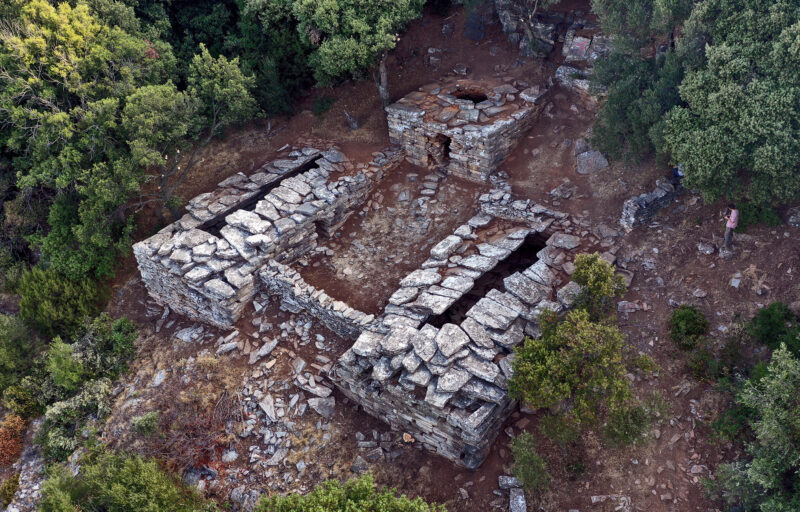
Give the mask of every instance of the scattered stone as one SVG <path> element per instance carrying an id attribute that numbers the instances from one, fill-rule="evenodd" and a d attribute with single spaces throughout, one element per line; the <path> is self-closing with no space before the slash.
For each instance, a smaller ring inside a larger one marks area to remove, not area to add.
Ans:
<path id="1" fill-rule="evenodd" d="M 308 406 L 313 410 L 325 418 L 329 420 L 334 411 L 335 405 L 335 397 L 330 397 L 322 398 L 318 397 L 316 398 L 310 398 L 308 401 Z"/>

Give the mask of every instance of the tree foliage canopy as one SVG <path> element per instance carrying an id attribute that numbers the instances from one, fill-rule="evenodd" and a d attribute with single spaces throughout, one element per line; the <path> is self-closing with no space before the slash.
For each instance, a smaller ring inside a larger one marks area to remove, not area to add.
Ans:
<path id="1" fill-rule="evenodd" d="M 398 30 L 420 15 L 425 0 L 376 0 L 372 1 L 356 0 L 293 0 L 292 11 L 298 22 L 298 29 L 307 41 L 315 48 L 309 59 L 317 80 L 323 83 L 329 83 L 333 80 L 376 65 L 379 54 L 395 47 Z"/>
<path id="2" fill-rule="evenodd" d="M 517 348 L 513 376 L 509 383 L 509 394 L 535 408 L 549 408 L 560 407 L 568 411 L 576 420 L 591 423 L 597 419 L 599 408 L 604 405 L 610 410 L 619 408 L 632 398 L 622 354 L 623 336 L 615 326 L 591 321 L 588 312 L 584 310 L 576 310 L 569 313 L 563 321 L 556 323 L 555 319 L 545 320 L 542 326 L 542 336 L 538 339 L 526 339 L 523 346 Z"/>

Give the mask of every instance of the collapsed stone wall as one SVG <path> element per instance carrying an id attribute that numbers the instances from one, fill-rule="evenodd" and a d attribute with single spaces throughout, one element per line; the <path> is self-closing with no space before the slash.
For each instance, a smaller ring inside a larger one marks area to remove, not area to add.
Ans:
<path id="1" fill-rule="evenodd" d="M 425 167 L 443 167 L 451 174 L 473 181 L 485 181 L 496 169 L 502 160 L 511 153 L 519 137 L 529 129 L 541 111 L 537 104 L 546 91 L 536 86 L 526 87 L 523 91 L 509 83 L 486 84 L 468 80 L 458 80 L 454 82 L 429 84 L 408 95 L 386 108 L 390 141 L 403 147 L 410 162 Z"/>
<path id="2" fill-rule="evenodd" d="M 566 259 L 565 253 L 578 247 L 579 238 L 559 232 L 553 233 L 535 263 L 504 278 L 503 284 L 491 289 L 466 311 L 464 319 L 458 324 L 446 322 L 439 328 L 428 321 L 441 314 L 472 289 L 476 281 L 519 248 L 529 235 L 549 233 L 557 228 L 558 219 L 545 217 L 537 205 L 528 205 L 525 209 L 515 209 L 519 221 L 502 230 L 502 236 L 478 244 L 482 229 L 495 219 L 485 213 L 479 214 L 431 249 L 430 257 L 421 267 L 404 278 L 381 316 L 364 330 L 351 348 L 342 355 L 331 370 L 331 378 L 340 390 L 374 416 L 411 435 L 426 448 L 468 468 L 476 468 L 482 463 L 499 431 L 516 404 L 507 394 L 507 380 L 512 374 L 513 349 L 528 335 L 538 335 L 537 319 L 543 310 L 561 311 L 573 304 L 580 287 L 572 281 L 555 291 L 563 282 L 560 266 Z M 497 203 L 498 210 L 509 206 Z"/>
<path id="3" fill-rule="evenodd" d="M 630 231 L 636 226 L 644 224 L 650 221 L 660 209 L 668 205 L 672 200 L 683 192 L 683 188 L 680 182 L 667 180 L 666 178 L 661 178 L 656 182 L 656 186 L 653 191 L 633 197 L 625 201 L 620 220 L 620 224 L 626 231 Z"/>
<path id="4" fill-rule="evenodd" d="M 313 148 L 295 148 L 284 157 L 267 164 L 249 177 L 239 173 L 221 182 L 217 190 L 197 196 L 188 203 L 188 213 L 153 236 L 134 245 L 134 251 L 144 283 L 153 298 L 185 316 L 221 327 L 231 327 L 255 295 L 257 283 L 254 277 L 267 261 L 291 262 L 315 248 L 318 230 L 330 236 L 367 197 L 375 183 L 403 159 L 400 148 L 390 148 L 378 154 L 373 162 L 356 169 L 341 152 L 333 148 L 323 151 Z M 341 175 L 337 180 L 330 180 L 333 173 Z"/>

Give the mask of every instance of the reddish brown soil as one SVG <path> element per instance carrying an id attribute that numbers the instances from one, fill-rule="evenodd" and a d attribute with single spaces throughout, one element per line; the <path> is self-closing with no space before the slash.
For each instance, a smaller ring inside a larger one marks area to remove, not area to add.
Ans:
<path id="1" fill-rule="evenodd" d="M 433 170 L 417 167 L 405 162 L 378 184 L 362 210 L 353 214 L 330 240 L 321 239 L 319 243 L 335 251 L 333 256 L 318 256 L 310 260 L 307 266 L 299 270 L 309 284 L 367 314 L 378 314 L 403 277 L 420 266 L 428 257 L 430 248 L 475 214 L 478 208 L 477 197 L 488 189 L 488 185 L 472 183 L 450 176 L 440 179 L 437 192 L 428 203 L 428 210 L 441 213 L 424 217 L 430 221 L 425 228 L 418 226 L 423 218 L 415 217 L 412 201 L 419 198 L 425 176 L 435 174 Z M 398 202 L 397 196 L 405 191 L 410 194 L 410 201 Z"/>

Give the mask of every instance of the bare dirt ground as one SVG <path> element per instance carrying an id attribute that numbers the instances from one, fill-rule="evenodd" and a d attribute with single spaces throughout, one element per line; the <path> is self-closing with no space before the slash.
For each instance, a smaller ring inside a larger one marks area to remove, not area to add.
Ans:
<path id="1" fill-rule="evenodd" d="M 590 432 L 567 454 L 539 435 L 553 479 L 550 491 L 540 497 L 529 496 L 529 510 L 609 512 L 615 510 L 666 512 L 716 510 L 703 493 L 700 479 L 709 475 L 720 461 L 729 460 L 738 448 L 711 440 L 709 424 L 725 402 L 725 397 L 687 373 L 685 353 L 677 351 L 668 339 L 666 324 L 672 310 L 669 301 L 696 303 L 711 320 L 715 337 L 737 320 L 749 318 L 758 307 L 778 300 L 791 301 L 800 296 L 800 246 L 797 229 L 755 227 L 737 241 L 737 254 L 731 261 L 697 252 L 699 241 L 720 243 L 719 205 L 707 205 L 688 192 L 659 214 L 653 223 L 618 237 L 618 264 L 636 273 L 626 300 L 640 303 L 644 309 L 618 319 L 632 349 L 653 357 L 660 369 L 656 377 L 632 376 L 636 395 L 644 396 L 657 389 L 668 403 L 669 415 L 657 424 L 647 442 L 635 448 L 609 449 L 598 435 Z M 480 187 L 448 178 L 440 181 L 432 208 L 439 208 L 438 221 L 422 229 L 409 229 L 417 220 L 410 205 L 429 171 L 407 167 L 377 188 L 363 215 L 355 214 L 329 244 L 332 255 L 309 260 L 301 272 L 310 283 L 368 313 L 378 311 L 400 277 L 423 261 L 429 247 L 472 214 Z M 653 165 L 614 165 L 588 177 L 575 173 L 574 142 L 588 134 L 597 105 L 567 90 L 553 90 L 550 97 L 554 106 L 522 140 L 500 169 L 507 174 L 514 194 L 572 214 L 594 226 L 616 227 L 624 199 L 652 189 L 655 179 L 668 171 Z M 354 162 L 368 162 L 371 153 L 388 145 L 385 122 L 374 83 L 348 82 L 337 87 L 314 90 L 291 119 L 272 119 L 270 133 L 261 120 L 205 148 L 205 159 L 179 191 L 184 199 L 209 190 L 231 173 L 255 169 L 285 144 L 306 136 L 336 142 Z M 129 258 L 117 276 L 111 312 L 133 318 L 147 334 L 140 340 L 140 354 L 124 384 L 134 395 L 120 394 L 105 434 L 127 448 L 149 451 L 145 442 L 127 437 L 129 419 L 157 403 L 165 407 L 196 385 L 219 401 L 225 389 L 232 397 L 248 378 L 265 369 L 248 365 L 246 346 L 235 357 L 222 356 L 223 376 L 209 370 L 203 375 L 185 361 L 208 349 L 213 355 L 215 339 L 224 334 L 208 327 L 205 340 L 188 344 L 172 339 L 172 334 L 192 323 L 170 316 L 159 334 L 153 332 L 157 318 L 146 314 L 147 295 Z M 457 62 L 468 64 L 470 77 L 513 76 L 531 83 L 548 79 L 559 60 L 522 62 L 495 22 L 486 26 L 486 37 L 478 44 L 463 38 L 464 13 L 457 9 L 446 19 L 430 14 L 411 24 L 390 58 L 390 83 L 393 99 L 447 74 Z M 476 471 L 461 470 L 443 459 L 392 439 L 397 459 L 372 465 L 379 483 L 396 487 L 405 493 L 448 504 L 451 511 L 484 511 L 507 506 L 507 498 L 496 493 L 498 476 L 511 472 L 510 438 L 525 429 L 537 433 L 538 414 L 516 413 L 509 421 L 482 467 Z M 319 418 L 309 412 L 297 421 L 308 433 L 303 454 L 310 467 L 289 488 L 306 491 L 323 478 L 349 478 L 351 461 L 359 454 L 354 433 L 386 433 L 389 429 L 335 393 L 338 406 L 328 425 L 332 441 L 318 444 Z M 271 357 L 270 380 L 287 379 L 293 358 L 315 361 L 318 354 L 333 358 L 347 348 L 347 343 L 315 325 L 313 332 L 326 338 L 326 350 L 300 344 L 294 335 L 283 339 Z M 238 461 L 227 464 L 213 457 L 207 461 L 216 472 L 264 489 L 276 476 L 248 473 L 247 445 L 242 445 Z M 309 111 L 313 98 L 323 94 L 337 98 L 330 111 L 318 118 Z M 268 310 L 276 335 L 290 316 L 271 305 Z M 442 64 L 434 69 L 424 61 L 429 47 L 442 49 Z M 555 198 L 549 192 L 566 181 L 575 190 L 569 199 Z M 351 132 L 344 122 L 345 108 L 361 121 L 361 128 Z M 251 307 L 237 327 L 248 333 L 255 313 Z M 160 369 L 168 373 L 163 385 L 153 388 L 148 384 Z M 559 7 L 589 11 L 587 2 L 575 2 Z M 230 489 L 208 487 L 210 494 L 224 499 Z M 738 289 L 728 284 L 737 271 L 744 276 Z M 218 446 L 237 444 L 220 431 Z M 442 27 L 452 22 L 454 35 L 443 36 Z M 397 201 L 404 189 L 410 193 L 409 202 Z M 417 173 L 419 181 L 408 180 L 409 173 Z"/>

